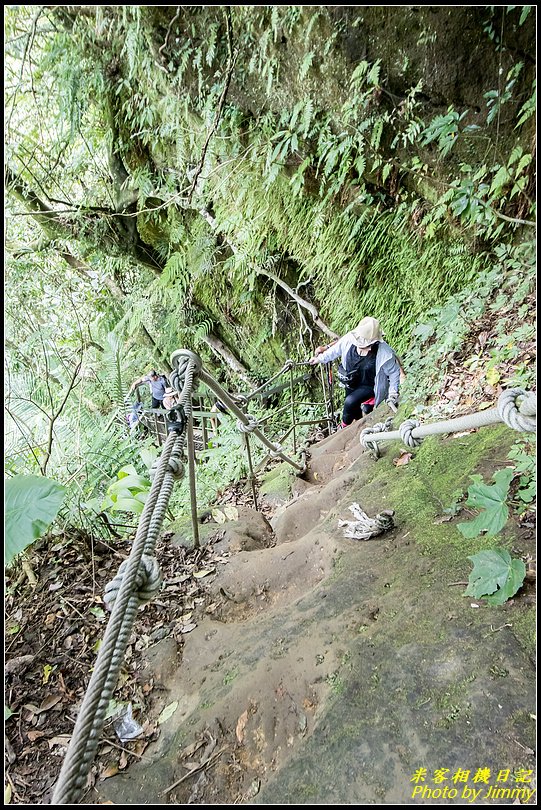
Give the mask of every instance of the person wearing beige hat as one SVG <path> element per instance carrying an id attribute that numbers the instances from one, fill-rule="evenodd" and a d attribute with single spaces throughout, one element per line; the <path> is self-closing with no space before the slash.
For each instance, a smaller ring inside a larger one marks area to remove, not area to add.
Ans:
<path id="1" fill-rule="evenodd" d="M 166 409 L 174 408 L 173 407 L 178 404 L 178 393 L 171 386 L 167 386 L 164 393 L 163 403 L 163 407 Z"/>
<path id="2" fill-rule="evenodd" d="M 368 413 L 384 401 L 396 407 L 398 403 L 401 367 L 395 352 L 383 339 L 383 334 L 378 320 L 371 317 L 364 317 L 355 328 L 331 345 L 316 353 L 309 361 L 311 365 L 330 362 L 340 357 L 338 377 L 346 392 L 342 416 L 342 428 Z"/>

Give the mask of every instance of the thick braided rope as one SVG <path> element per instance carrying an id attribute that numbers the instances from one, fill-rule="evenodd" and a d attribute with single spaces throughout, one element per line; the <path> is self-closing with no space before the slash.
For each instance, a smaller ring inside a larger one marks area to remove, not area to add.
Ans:
<path id="1" fill-rule="evenodd" d="M 536 395 L 532 392 L 527 392 L 522 389 L 516 388 L 502 393 L 498 401 L 497 409 L 502 421 L 511 428 L 519 431 L 532 432 L 536 432 Z"/>
<path id="2" fill-rule="evenodd" d="M 250 423 L 253 418 L 242 411 L 229 393 L 224 389 L 220 385 L 205 369 L 201 369 L 199 376 L 200 381 L 206 385 L 224 404 L 232 413 L 246 428 Z M 286 455 L 278 445 L 272 443 L 262 432 L 256 425 L 247 431 L 251 433 L 267 448 L 278 457 L 285 461 L 300 472 L 302 467 Z"/>
<path id="3" fill-rule="evenodd" d="M 536 395 L 532 392 L 526 392 L 521 389 L 511 389 L 500 396 L 497 407 L 489 410 L 475 413 L 437 423 L 415 426 L 415 420 L 406 420 L 403 435 L 401 430 L 388 432 L 375 432 L 376 425 L 372 428 L 365 428 L 360 435 L 360 441 L 362 446 L 379 456 L 378 442 L 400 439 L 410 441 L 419 440 L 426 436 L 446 434 L 498 423 L 503 421 L 507 426 L 515 430 L 530 432 L 536 432 Z"/>
<path id="4" fill-rule="evenodd" d="M 400 436 L 403 442 L 409 447 L 413 448 L 418 446 L 422 443 L 422 439 L 416 438 L 413 437 L 413 430 L 420 425 L 419 421 L 411 419 L 404 421 L 399 427 Z"/>
<path id="5" fill-rule="evenodd" d="M 155 546 L 175 480 L 179 474 L 180 457 L 185 439 L 185 427 L 181 433 L 171 432 L 166 440 L 138 528 L 130 556 L 123 564 L 123 575 L 113 581 L 109 594 L 112 611 L 88 688 L 82 703 L 52 799 L 52 804 L 73 804 L 84 788 L 95 756 L 110 699 L 116 687 L 118 676 L 135 620 L 141 596 L 145 602 L 159 587 L 159 570 L 153 556 Z M 189 357 L 184 370 L 184 382 L 180 399 L 191 403 L 191 391 L 197 364 Z"/>
<path id="6" fill-rule="evenodd" d="M 151 600 L 159 590 L 162 582 L 160 569 L 156 558 L 143 553 L 134 585 L 134 587 L 140 604 Z M 106 584 L 104 592 L 104 602 L 107 609 L 111 611 L 122 584 L 127 566 L 128 560 L 124 560 L 120 566 L 117 574 L 113 580 Z"/>

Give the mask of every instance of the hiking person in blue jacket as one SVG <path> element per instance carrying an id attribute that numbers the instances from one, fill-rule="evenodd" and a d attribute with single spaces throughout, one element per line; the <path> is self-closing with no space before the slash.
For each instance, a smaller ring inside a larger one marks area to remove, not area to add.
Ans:
<path id="1" fill-rule="evenodd" d="M 338 377 L 346 392 L 343 408 L 341 427 L 345 427 L 370 412 L 383 401 L 396 407 L 398 403 L 400 380 L 400 365 L 394 350 L 384 341 L 379 321 L 371 317 L 364 317 L 357 327 L 329 346 L 319 351 L 308 361 L 311 365 L 328 362 L 340 358 Z"/>

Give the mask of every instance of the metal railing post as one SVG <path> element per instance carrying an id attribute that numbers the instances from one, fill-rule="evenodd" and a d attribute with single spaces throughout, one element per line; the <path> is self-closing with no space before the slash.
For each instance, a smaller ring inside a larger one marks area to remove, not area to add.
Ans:
<path id="1" fill-rule="evenodd" d="M 198 527 L 197 508 L 197 498 L 195 476 L 195 454 L 192 411 L 190 410 L 187 421 L 187 449 L 188 461 L 189 483 L 191 512 L 192 526 L 194 538 L 194 548 L 200 548 Z"/>
<path id="2" fill-rule="evenodd" d="M 323 395 L 325 404 L 328 424 L 329 436 L 332 433 L 333 415 L 329 415 L 329 401 L 327 397 L 327 392 L 325 382 L 325 377 L 324 373 L 323 364 L 319 364 Z"/>
<path id="3" fill-rule="evenodd" d="M 248 435 L 246 432 L 243 432 L 243 437 L 245 448 L 247 453 L 249 472 L 249 476 L 252 492 L 254 503 L 254 508 L 259 512 L 255 482 L 255 477 L 253 469 L 251 454 Z"/>
<path id="4" fill-rule="evenodd" d="M 290 366 L 290 387 L 291 409 L 291 422 L 292 428 L 293 448 L 293 452 L 295 455 L 297 451 L 296 440 L 296 435 L 295 412 L 294 392 L 293 379 L 293 366 Z"/>

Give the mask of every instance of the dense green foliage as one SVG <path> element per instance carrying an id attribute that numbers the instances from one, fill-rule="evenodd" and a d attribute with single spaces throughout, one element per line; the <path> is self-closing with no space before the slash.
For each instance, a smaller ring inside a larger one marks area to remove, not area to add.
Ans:
<path id="1" fill-rule="evenodd" d="M 534 282 L 535 15 L 530 7 L 489 7 L 143 6 L 9 6 L 5 12 L 6 58 L 7 283 L 9 294 L 5 309 L 7 366 L 7 471 L 54 475 L 70 488 L 64 519 L 85 524 L 89 499 L 102 496 L 123 465 L 136 464 L 143 475 L 139 440 L 128 434 L 121 406 L 130 383 L 154 365 L 166 371 L 171 352 L 182 346 L 196 350 L 223 383 L 237 390 L 271 376 L 287 357 L 304 360 L 322 339 L 321 326 L 341 334 L 368 313 L 381 319 L 388 341 L 403 354 L 410 373 L 405 393 L 415 405 L 437 391 L 448 362 L 485 316 L 502 314 L 498 334 L 471 362 L 496 381 L 500 362 L 515 354 L 515 382 L 531 383 L 528 362 L 521 363 L 522 343 L 533 335 L 526 317 Z M 221 486 L 219 452 L 231 460 L 227 439 L 208 468 L 217 471 L 203 491 L 206 499 Z"/>

